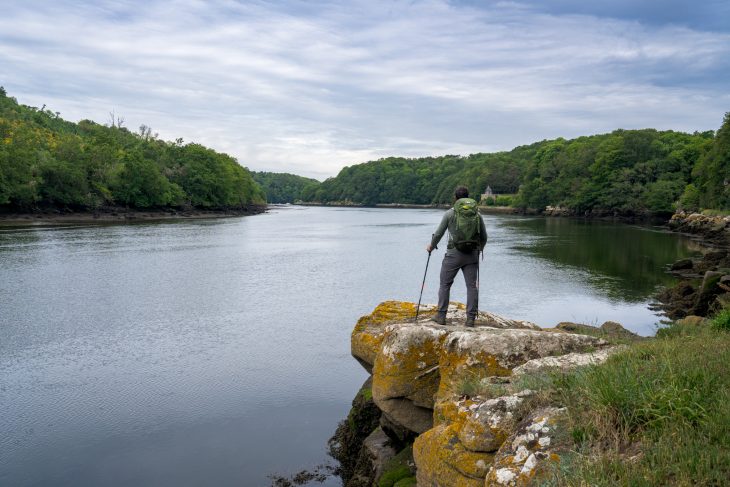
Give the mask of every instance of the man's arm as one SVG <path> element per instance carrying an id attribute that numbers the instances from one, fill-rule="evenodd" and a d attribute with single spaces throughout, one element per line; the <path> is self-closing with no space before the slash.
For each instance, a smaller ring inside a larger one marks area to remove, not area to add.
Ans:
<path id="1" fill-rule="evenodd" d="M 480 214 L 480 250 L 484 251 L 483 250 L 487 242 L 488 237 L 484 221 Z"/>
<path id="2" fill-rule="evenodd" d="M 445 211 L 445 213 L 440 223 L 432 237 L 431 243 L 426 248 L 428 252 L 438 248 L 437 246 L 439 242 L 447 230 L 450 217 L 452 210 Z"/>

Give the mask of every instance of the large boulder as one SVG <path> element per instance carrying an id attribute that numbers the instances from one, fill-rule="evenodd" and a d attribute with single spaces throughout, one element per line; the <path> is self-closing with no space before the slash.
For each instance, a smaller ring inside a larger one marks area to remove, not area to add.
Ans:
<path id="1" fill-rule="evenodd" d="M 415 320 L 416 312 L 416 304 L 407 302 L 393 301 L 387 301 L 378 305 L 371 314 L 360 317 L 351 335 L 351 353 L 370 374 L 376 357 L 386 333 L 386 325 L 397 322 L 405 322 L 409 320 Z M 435 312 L 435 305 L 422 305 L 420 309 L 421 321 L 430 319 Z"/>
<path id="2" fill-rule="evenodd" d="M 449 307 L 446 325 L 440 325 L 431 320 L 436 308 L 428 304 L 415 320 L 415 304 L 390 301 L 379 305 L 372 314 L 361 318 L 352 334 L 353 354 L 372 375 L 372 400 L 382 412 L 378 433 L 383 440 L 386 432 L 396 444 L 414 434 L 413 455 L 417 470 L 418 486 L 476 486 L 503 481 L 510 485 L 517 485 L 534 477 L 551 454 L 550 445 L 557 411 L 545 408 L 539 417 L 530 414 L 535 393 L 529 390 L 516 390 L 518 382 L 508 386 L 513 378 L 545 368 L 568 368 L 602 362 L 617 349 L 600 337 L 585 335 L 589 330 L 581 328 L 544 330 L 529 322 L 511 320 L 489 313 L 480 313 L 473 328 L 464 328 L 465 310 L 463 305 L 453 304 Z M 609 323 L 600 330 L 592 327 L 591 334 L 623 334 L 620 325 Z"/>
<path id="3" fill-rule="evenodd" d="M 561 355 L 606 347 L 608 343 L 602 339 L 585 335 L 523 329 L 497 329 L 489 327 L 477 327 L 473 329 L 457 329 L 450 332 L 444 339 L 440 351 L 439 369 L 440 375 L 439 394 L 444 397 L 456 392 L 463 381 L 473 377 L 484 378 L 500 376 L 510 376 L 514 368 L 533 359 Z"/>
<path id="4" fill-rule="evenodd" d="M 470 328 L 448 325 L 439 325 L 427 318 L 417 322 L 410 320 L 397 320 L 397 313 L 388 313 L 387 317 L 396 315 L 395 321 L 375 323 L 367 318 L 361 319 L 353 335 L 353 353 L 370 367 L 373 377 L 373 399 L 387 419 L 419 434 L 433 427 L 433 409 L 438 397 L 447 397 L 458 391 L 462 382 L 476 376 L 480 378 L 511 375 L 513 368 L 533 359 L 604 347 L 608 343 L 598 338 L 583 335 L 541 331 L 531 323 L 508 320 L 489 313 L 482 313 L 477 318 L 478 327 Z M 458 320 L 463 310 L 454 305 L 446 316 L 451 320 Z M 409 309 L 407 306 L 384 303 L 391 310 Z"/>
<path id="5" fill-rule="evenodd" d="M 389 419 L 417 433 L 422 433 L 431 427 L 434 397 L 439 385 L 438 365 L 441 342 L 449 332 L 445 328 L 438 325 L 414 324 L 405 324 L 401 326 L 391 325 L 373 366 L 373 397 L 377 405 Z"/>

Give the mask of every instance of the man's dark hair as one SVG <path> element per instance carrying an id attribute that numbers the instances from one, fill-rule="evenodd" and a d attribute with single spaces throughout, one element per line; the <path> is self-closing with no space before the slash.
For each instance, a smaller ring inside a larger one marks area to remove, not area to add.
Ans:
<path id="1" fill-rule="evenodd" d="M 463 186 L 458 186 L 455 190 L 454 194 L 456 199 L 467 198 L 469 197 L 469 192 L 467 187 Z"/>

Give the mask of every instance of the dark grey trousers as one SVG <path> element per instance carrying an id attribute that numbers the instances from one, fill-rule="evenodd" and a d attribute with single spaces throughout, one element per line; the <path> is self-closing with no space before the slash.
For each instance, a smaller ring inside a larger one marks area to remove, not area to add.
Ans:
<path id="1" fill-rule="evenodd" d="M 438 306 L 439 312 L 444 313 L 447 311 L 450 295 L 450 289 L 456 275 L 460 269 L 464 275 L 467 291 L 467 316 L 472 317 L 476 317 L 478 310 L 478 290 L 477 283 L 479 260 L 479 252 L 475 251 L 472 253 L 463 253 L 457 250 L 452 250 L 447 252 L 443 260 L 440 275 L 440 286 L 438 296 Z"/>

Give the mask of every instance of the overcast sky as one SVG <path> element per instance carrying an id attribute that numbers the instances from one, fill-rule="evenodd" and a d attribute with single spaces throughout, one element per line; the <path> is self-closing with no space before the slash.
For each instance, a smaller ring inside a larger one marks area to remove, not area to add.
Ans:
<path id="1" fill-rule="evenodd" d="M 392 155 L 408 157 L 497 151 L 544 139 L 604 133 L 619 128 L 654 128 L 687 131 L 716 130 L 730 107 L 730 2 L 723 0 L 572 0 L 508 2 L 486 1 L 263 1 L 143 0 L 110 1 L 28 0 L 4 3 L 0 20 L 0 84 L 23 104 L 48 107 L 74 122 L 85 118 L 108 124 L 110 110 L 123 117 L 131 131 L 146 123 L 166 141 L 180 137 L 231 154 L 250 169 L 294 173 L 322 179 L 335 175 L 344 166 Z"/>

